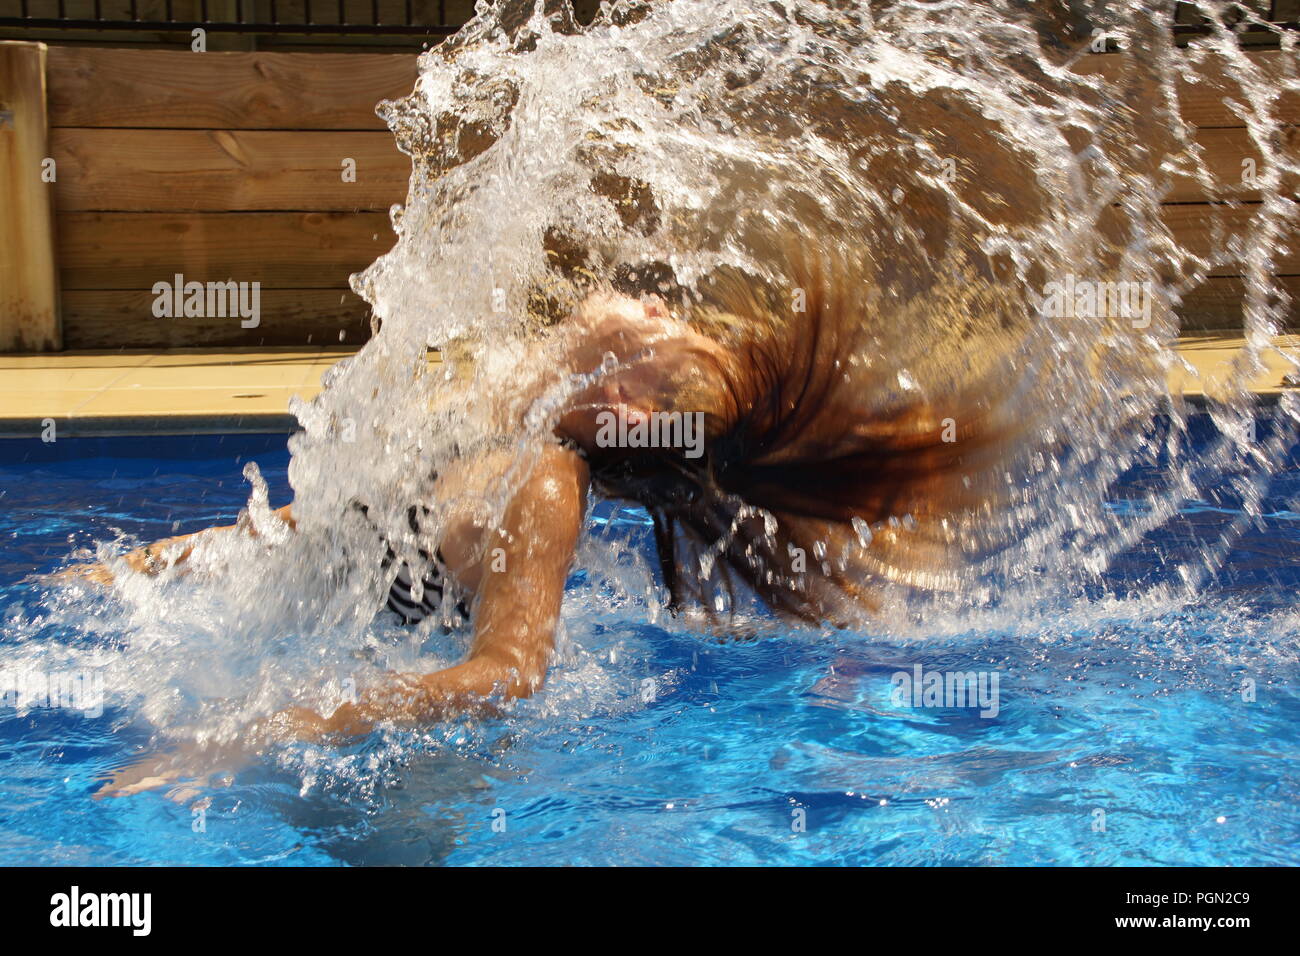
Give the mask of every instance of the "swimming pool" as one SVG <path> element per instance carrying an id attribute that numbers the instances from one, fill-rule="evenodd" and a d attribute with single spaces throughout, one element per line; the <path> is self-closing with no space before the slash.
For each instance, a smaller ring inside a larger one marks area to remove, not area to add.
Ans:
<path id="1" fill-rule="evenodd" d="M 129 706 L 110 702 L 98 717 L 45 708 L 0 710 L 0 864 L 1088 864 L 1248 865 L 1294 863 L 1300 844 L 1300 650 L 1294 598 L 1300 575 L 1300 516 L 1290 506 L 1300 488 L 1300 454 L 1295 451 L 1271 485 L 1265 520 L 1239 540 L 1216 582 L 1189 606 L 1146 595 L 1079 598 L 1027 612 L 993 611 L 961 626 L 940 626 L 926 641 L 842 633 L 719 644 L 589 606 L 576 579 L 566 614 L 571 645 L 545 692 L 502 719 L 362 741 L 345 752 L 254 766 L 223 785 L 94 802 L 98 776 L 148 741 L 149 730 Z M 0 447 L 0 668 L 13 669 L 40 642 L 94 643 L 94 605 L 69 615 L 59 596 L 21 578 L 59 565 L 72 548 L 122 532 L 152 539 L 229 521 L 248 496 L 240 464 L 256 458 L 277 502 L 288 497 L 284 436 L 5 440 Z M 1158 577 L 1165 554 L 1195 546 L 1198 531 L 1229 518 L 1224 507 L 1185 508 L 1178 523 L 1115 564 L 1111 586 Z M 977 674 L 996 692 L 975 706 L 913 706 L 900 687 L 919 674 Z M 595 518 L 638 525 L 637 513 L 604 508 Z"/>

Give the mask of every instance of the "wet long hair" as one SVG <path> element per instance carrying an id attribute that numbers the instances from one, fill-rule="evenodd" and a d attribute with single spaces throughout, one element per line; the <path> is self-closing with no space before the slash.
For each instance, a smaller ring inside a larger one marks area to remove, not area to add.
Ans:
<path id="1" fill-rule="evenodd" d="M 676 449 L 591 449 L 592 478 L 602 494 L 641 502 L 653 520 L 658 563 L 672 609 L 698 606 L 717 624 L 739 606 L 741 592 L 748 592 L 782 615 L 807 621 L 838 623 L 878 610 L 886 583 L 931 591 L 956 587 L 960 569 L 998 545 L 992 536 L 972 532 L 972 521 L 995 507 L 992 475 L 1004 463 L 1015 436 L 1029 421 L 1005 414 L 1006 391 L 996 387 L 1009 342 L 1007 311 L 987 283 L 968 280 L 952 297 L 930 296 L 931 314 L 920 324 L 865 293 L 854 264 L 844 258 L 791 253 L 787 270 L 796 292 L 783 307 L 769 287 L 736 274 L 720 278 L 691 316 L 692 325 L 724 346 L 726 357 L 701 356 L 712 365 L 705 377 L 722 384 L 711 402 L 682 394 L 675 411 L 706 407 L 704 454 L 692 460 Z"/>

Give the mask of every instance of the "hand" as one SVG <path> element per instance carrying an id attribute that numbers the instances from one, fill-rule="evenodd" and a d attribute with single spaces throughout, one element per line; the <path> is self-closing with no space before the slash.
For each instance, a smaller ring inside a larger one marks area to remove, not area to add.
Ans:
<path id="1" fill-rule="evenodd" d="M 89 583 L 105 587 L 111 587 L 115 577 L 105 564 L 97 562 L 71 565 L 56 572 L 31 575 L 23 579 L 21 583 L 30 583 L 42 585 L 47 587 Z"/>
<path id="2" fill-rule="evenodd" d="M 187 787 L 172 787 L 167 796 L 186 796 L 195 788 L 208 786 L 213 776 L 221 771 L 234 772 L 246 765 L 254 756 L 253 752 L 238 746 L 206 746 L 190 743 L 168 752 L 146 754 L 112 773 L 104 784 L 93 795 L 94 799 L 130 796 L 173 784 L 188 783 Z"/>
<path id="3" fill-rule="evenodd" d="M 297 741 L 318 743 L 339 738 L 355 738 L 371 732 L 378 723 L 416 724 L 433 722 L 466 712 L 495 717 L 501 711 L 486 698 L 497 687 L 506 684 L 509 675 L 479 659 L 430 674 L 391 674 L 381 683 L 365 691 L 356 703 L 343 703 L 327 718 L 309 707 L 293 706 L 249 725 L 237 741 L 218 745 L 188 744 L 166 754 L 149 754 L 116 771 L 95 794 L 96 800 L 106 796 L 128 796 L 184 781 L 204 787 L 219 770 L 234 771 L 241 769 L 272 746 Z"/>
<path id="4" fill-rule="evenodd" d="M 293 707 L 250 724 L 238 740 L 223 744 L 200 745 L 190 741 L 165 752 L 149 753 L 114 771 L 94 795 L 94 799 L 130 796 L 171 785 L 168 796 L 192 794 L 194 788 L 206 787 L 219 772 L 232 773 L 244 768 L 274 744 L 297 741 L 318 742 L 335 735 L 358 736 L 368 731 L 371 725 L 357 719 L 355 705 L 345 704 L 328 719 L 307 707 Z"/>
<path id="5" fill-rule="evenodd" d="M 105 562 L 90 562 L 70 566 L 52 574 L 31 576 L 27 580 L 46 585 L 60 585 L 87 582 L 110 588 L 116 577 Z M 154 575 L 158 574 L 165 566 L 159 558 L 156 545 L 150 545 L 122 554 L 121 559 L 134 571 Z"/>
<path id="6" fill-rule="evenodd" d="M 183 743 L 171 750 L 146 754 L 114 772 L 95 794 L 94 798 L 130 796 L 186 780 L 195 788 L 206 786 L 219 771 L 235 772 L 247 766 L 274 744 L 298 740 L 319 741 L 332 732 L 330 721 L 308 708 L 294 707 L 249 724 L 237 740 L 216 744 Z"/>

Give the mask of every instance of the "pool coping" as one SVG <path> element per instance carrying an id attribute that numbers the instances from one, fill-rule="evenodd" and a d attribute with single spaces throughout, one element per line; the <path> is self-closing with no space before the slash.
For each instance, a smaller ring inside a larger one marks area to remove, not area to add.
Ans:
<path id="1" fill-rule="evenodd" d="M 85 437 L 226 434 L 288 434 L 298 429 L 297 418 L 287 410 L 292 396 L 308 399 L 319 393 L 321 376 L 340 360 L 355 354 L 356 348 L 313 347 L 303 348 L 207 349 L 190 348 L 161 351 L 82 351 L 0 356 L 0 438 Z"/>
<path id="2" fill-rule="evenodd" d="M 60 437 L 232 434 L 288 434 L 298 429 L 297 418 L 287 410 L 292 396 L 308 400 L 320 392 L 322 375 L 338 361 L 356 353 L 356 348 L 320 347 L 315 348 L 205 349 L 175 349 L 159 352 L 66 352 L 0 356 L 0 438 L 33 438 L 52 433 Z M 1244 345 L 1242 337 L 1228 334 L 1200 334 L 1179 339 L 1177 353 L 1193 371 L 1178 366 L 1170 370 L 1170 388 L 1198 404 L 1205 402 L 1204 391 Z M 1300 335 L 1277 336 L 1263 368 L 1250 385 L 1263 404 L 1275 403 L 1281 393 L 1298 387 L 1286 379 L 1287 367 L 1281 352 L 1300 358 Z"/>

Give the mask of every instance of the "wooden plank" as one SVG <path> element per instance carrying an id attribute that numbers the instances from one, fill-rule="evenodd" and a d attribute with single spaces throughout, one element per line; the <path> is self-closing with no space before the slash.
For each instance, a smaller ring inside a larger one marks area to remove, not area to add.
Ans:
<path id="1" fill-rule="evenodd" d="M 229 319 L 213 318 L 158 319 L 152 313 L 154 294 L 148 290 L 72 291 L 64 293 L 62 305 L 65 348 L 72 349 L 138 349 L 142 348 L 358 345 L 369 337 L 369 306 L 349 291 L 329 289 L 265 289 L 261 301 L 261 324 L 250 331 Z M 1179 309 L 1183 333 L 1216 330 L 1241 330 L 1242 279 L 1231 277 L 1212 278 L 1190 294 Z M 1280 282 L 1292 298 L 1284 328 L 1300 330 L 1300 276 L 1283 277 Z"/>
<path id="2" fill-rule="evenodd" d="M 383 129 L 383 124 L 372 112 L 377 101 L 407 95 L 413 88 L 416 75 L 416 57 L 397 54 L 214 52 L 196 54 L 184 49 L 119 50 L 107 48 L 51 47 L 49 61 L 50 116 L 52 126 L 253 129 Z M 1244 123 L 1224 102 L 1225 97 L 1241 98 L 1240 86 L 1211 65 L 1198 82 L 1179 81 L 1185 120 L 1202 127 L 1242 127 Z M 1116 79 L 1122 72 L 1122 54 L 1096 54 L 1083 57 L 1075 66 L 1076 72 Z M 1250 58 L 1276 83 L 1295 54 L 1271 50 L 1250 52 Z M 1300 91 L 1285 91 L 1278 101 L 1278 117 L 1285 123 L 1300 123 Z"/>
<path id="3" fill-rule="evenodd" d="M 187 50 L 130 50 L 60 46 L 51 48 L 48 69 L 51 126 L 210 129 L 309 129 L 366 130 L 386 128 L 373 109 L 380 100 L 404 96 L 412 91 L 416 76 L 416 56 L 390 54 L 194 52 Z"/>
<path id="4" fill-rule="evenodd" d="M 329 289 L 267 289 L 262 292 L 260 326 L 249 331 L 230 319 L 212 318 L 158 319 L 152 313 L 154 294 L 149 290 L 72 291 L 64 294 L 62 304 L 64 339 L 66 349 L 154 349 L 187 347 L 354 346 L 364 342 L 370 334 L 368 305 L 349 291 Z M 1183 333 L 1242 329 L 1242 279 L 1231 277 L 1212 278 L 1188 295 L 1179 309 Z M 1284 329 L 1300 330 L 1300 275 L 1280 279 L 1291 298 Z"/>
<path id="5" fill-rule="evenodd" d="M 50 151 L 58 163 L 57 205 L 60 211 L 209 211 L 284 210 L 318 211 L 383 210 L 404 199 L 411 164 L 388 132 L 224 130 L 183 130 L 58 128 L 50 132 Z M 1198 130 L 1197 138 L 1204 150 L 1203 166 L 1224 182 L 1241 183 L 1243 159 L 1262 162 L 1244 128 Z M 1199 184 L 1188 176 L 1176 179 L 1169 201 L 1202 201 L 1206 198 Z M 1300 125 L 1284 129 L 1285 148 L 1300 161 Z M 356 182 L 343 182 L 340 164 L 345 156 L 357 161 Z M 1258 199 L 1256 191 L 1244 187 L 1220 198 Z"/>
<path id="6" fill-rule="evenodd" d="M 1175 177 L 1170 193 L 1164 198 L 1170 202 L 1203 202 L 1209 199 L 1247 201 L 1259 199 L 1259 193 L 1245 179 L 1244 161 L 1250 160 L 1252 164 L 1250 168 L 1258 174 L 1263 173 L 1263 160 L 1244 128 L 1206 128 L 1197 130 L 1196 141 L 1203 151 L 1200 165 L 1220 183 L 1230 187 L 1209 197 L 1198 182 L 1190 176 Z M 1283 153 L 1291 162 L 1300 163 L 1300 126 L 1289 126 L 1282 129 L 1282 141 L 1279 146 Z M 1300 182 L 1293 176 L 1286 176 L 1283 189 L 1291 196 L 1300 195 Z"/>
<path id="7" fill-rule="evenodd" d="M 1260 207 L 1256 205 L 1224 206 L 1210 206 L 1203 204 L 1175 204 L 1163 207 L 1162 216 L 1176 240 L 1194 254 L 1203 257 L 1209 254 L 1211 243 L 1211 223 L 1216 219 L 1223 224 L 1227 237 L 1244 234 L 1251 220 L 1258 212 Z M 1287 234 L 1288 246 L 1275 251 L 1274 270 L 1276 275 L 1300 275 L 1300 228 L 1294 223 Z M 1229 262 L 1211 268 L 1209 276 L 1225 276 L 1240 275 L 1242 270 L 1238 263 Z"/>
<path id="8" fill-rule="evenodd" d="M 301 288 L 345 288 L 348 274 L 364 267 L 395 243 L 386 215 L 379 213 L 170 213 L 122 212 L 114 213 L 69 213 L 58 216 L 58 259 L 64 289 L 142 289 L 181 271 L 188 279 L 260 281 L 269 286 Z M 1203 204 L 1166 205 L 1163 216 L 1177 239 L 1202 256 L 1209 250 L 1208 221 L 1217 214 L 1231 233 L 1243 230 L 1259 208 L 1253 205 L 1211 207 Z M 1300 275 L 1300 238 L 1292 233 L 1290 248 L 1277 251 L 1277 274 Z M 1211 275 L 1236 275 L 1241 271 L 1229 263 L 1215 268 Z"/>
<path id="9" fill-rule="evenodd" d="M 156 318 L 153 313 L 154 294 L 149 290 L 66 291 L 63 302 L 65 344 L 68 349 L 155 349 L 185 347 L 359 346 L 370 336 L 369 306 L 351 291 L 334 289 L 264 289 L 261 294 L 259 326 L 253 329 L 243 329 L 238 318 Z"/>
<path id="10" fill-rule="evenodd" d="M 1235 277 L 1217 277 L 1208 280 L 1188 295 L 1178 310 L 1182 318 L 1182 333 L 1224 330 L 1240 331 L 1243 323 L 1242 309 L 1243 280 Z M 1283 328 L 1290 331 L 1300 329 L 1300 275 L 1280 278 L 1279 283 L 1291 298 Z"/>
<path id="11" fill-rule="evenodd" d="M 50 148 L 58 163 L 57 206 L 60 211 L 235 211 L 262 210 L 336 211 L 359 210 L 382 211 L 405 199 L 411 164 L 387 132 L 222 130 L 178 130 L 63 128 L 52 130 Z M 356 181 L 343 181 L 343 159 L 352 159 Z"/>
<path id="12" fill-rule="evenodd" d="M 1225 103 L 1225 97 L 1245 102 L 1240 84 L 1226 75 L 1218 64 L 1212 64 L 1199 71 L 1193 81 L 1184 76 L 1177 85 L 1184 121 L 1200 127 L 1243 127 L 1246 123 Z M 1258 66 L 1269 81 L 1276 85 L 1289 71 L 1292 78 L 1297 74 L 1296 54 L 1275 50 L 1251 51 L 1248 56 Z M 1123 73 L 1123 53 L 1086 55 L 1072 69 L 1083 75 L 1100 75 L 1112 82 Z M 1276 116 L 1281 123 L 1300 124 L 1300 90 L 1282 91 L 1276 105 Z"/>
<path id="13" fill-rule="evenodd" d="M 57 216 L 59 277 L 64 290 L 146 289 L 181 272 L 188 281 L 258 281 L 269 287 L 294 288 L 346 288 L 349 274 L 362 269 L 396 242 L 385 213 L 68 213 Z"/>
<path id="14" fill-rule="evenodd" d="M 48 154 L 45 81 L 46 45 L 5 41 L 0 42 L 0 351 L 40 351 L 61 349 L 54 256 L 51 186 L 42 179 Z"/>
<path id="15" fill-rule="evenodd" d="M 342 54 L 399 55 L 415 58 L 434 42 L 441 41 L 441 36 L 399 35 L 349 35 L 277 33 L 241 33 L 210 31 L 207 38 L 208 53 L 254 51 L 284 53 L 312 53 L 321 51 Z M 16 39 L 51 44 L 154 51 L 160 49 L 188 51 L 191 39 L 188 33 L 175 31 L 153 32 L 120 29 L 106 30 L 33 29 L 29 27 L 0 28 L 0 39 Z"/>

